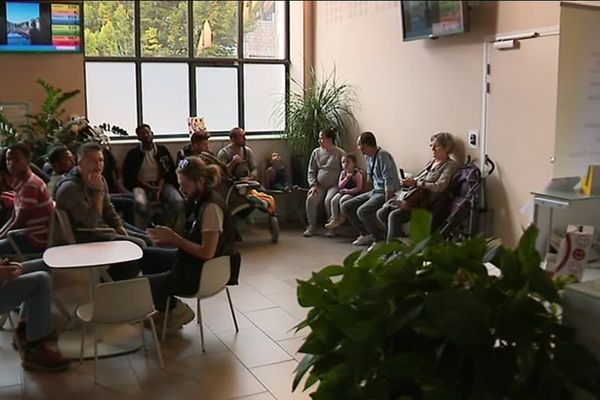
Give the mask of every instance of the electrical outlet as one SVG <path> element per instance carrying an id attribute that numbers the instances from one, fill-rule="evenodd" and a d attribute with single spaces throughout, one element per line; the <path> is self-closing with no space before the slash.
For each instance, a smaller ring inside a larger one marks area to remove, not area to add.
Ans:
<path id="1" fill-rule="evenodd" d="M 468 142 L 469 148 L 474 149 L 478 149 L 479 147 L 479 131 L 477 130 L 469 130 L 468 133 Z"/>

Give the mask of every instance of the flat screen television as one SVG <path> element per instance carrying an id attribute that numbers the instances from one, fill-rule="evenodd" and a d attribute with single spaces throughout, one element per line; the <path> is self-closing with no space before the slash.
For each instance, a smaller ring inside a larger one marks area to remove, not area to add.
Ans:
<path id="1" fill-rule="evenodd" d="M 465 1 L 402 1 L 402 14 L 403 40 L 408 41 L 456 34 L 465 32 L 469 30 L 468 7 Z"/>
<path id="2" fill-rule="evenodd" d="M 25 53 L 29 52 L 72 53 L 81 52 L 81 3 L 44 2 L 26 1 L 0 1 L 0 52 L 14 52 Z"/>

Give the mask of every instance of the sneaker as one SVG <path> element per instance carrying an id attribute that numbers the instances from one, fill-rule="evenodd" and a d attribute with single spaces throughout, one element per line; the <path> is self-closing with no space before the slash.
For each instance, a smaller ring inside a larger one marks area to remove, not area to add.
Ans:
<path id="1" fill-rule="evenodd" d="M 55 347 L 54 342 L 49 341 L 45 341 L 34 345 L 28 346 L 25 350 L 22 363 L 23 368 L 27 370 L 61 371 L 69 368 L 70 364 L 69 360 L 62 357 L 61 353 Z"/>
<path id="2" fill-rule="evenodd" d="M 352 242 L 353 245 L 358 246 L 366 246 L 372 244 L 374 240 L 372 235 L 370 234 L 366 234 L 368 235 L 360 235 L 357 239 Z"/>
<path id="3" fill-rule="evenodd" d="M 334 229 L 328 229 L 326 233 L 326 237 L 330 237 L 329 238 L 337 236 L 336 235 L 336 233 Z"/>
<path id="4" fill-rule="evenodd" d="M 189 323 L 194 319 L 195 315 L 192 309 L 188 305 L 184 303 L 177 299 L 177 304 L 175 308 L 170 311 L 167 323 L 167 333 L 171 333 L 176 331 L 180 329 L 185 325 Z"/>
<path id="5" fill-rule="evenodd" d="M 315 230 L 311 227 L 310 226 L 303 232 L 303 236 L 306 237 L 310 237 L 315 235 Z"/>
<path id="6" fill-rule="evenodd" d="M 341 224 L 340 220 L 338 219 L 331 219 L 326 225 L 325 223 L 325 228 L 330 229 L 334 229 L 340 226 Z"/>

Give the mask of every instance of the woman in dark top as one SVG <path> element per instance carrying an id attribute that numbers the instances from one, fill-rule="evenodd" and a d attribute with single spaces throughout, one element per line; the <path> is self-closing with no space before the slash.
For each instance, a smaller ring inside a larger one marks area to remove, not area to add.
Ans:
<path id="1" fill-rule="evenodd" d="M 234 240 L 230 214 L 222 198 L 217 192 L 212 190 L 219 181 L 219 172 L 216 166 L 206 165 L 199 157 L 189 157 L 180 161 L 176 172 L 182 196 L 188 204 L 188 210 L 184 234 L 180 235 L 164 225 L 146 230 L 151 238 L 160 246 L 166 246 L 171 248 L 147 248 L 141 261 L 142 272 L 149 278 L 155 305 L 158 311 L 165 311 L 167 297 L 173 295 L 193 295 L 198 290 L 202 266 L 205 261 L 222 255 L 232 255 Z M 173 308 L 169 314 L 167 331 L 172 332 L 180 328 L 194 318 L 194 314 L 190 307 L 179 301 L 170 301 Z M 157 323 L 162 323 L 163 313 L 159 312 L 155 318 Z"/>

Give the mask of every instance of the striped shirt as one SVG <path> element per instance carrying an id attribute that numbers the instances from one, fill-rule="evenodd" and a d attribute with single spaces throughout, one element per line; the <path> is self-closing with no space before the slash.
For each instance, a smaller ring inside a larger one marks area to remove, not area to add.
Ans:
<path id="1" fill-rule="evenodd" d="M 28 175 L 25 179 L 18 181 L 14 181 L 12 186 L 16 193 L 14 206 L 15 214 L 17 214 L 22 210 L 26 210 L 29 217 L 25 223 L 24 228 L 28 228 L 34 226 L 41 226 L 41 228 L 28 232 L 26 236 L 28 240 L 34 247 L 42 249 L 46 247 L 48 235 L 50 217 L 53 211 L 53 205 L 51 197 L 46 185 L 42 179 L 30 171 Z"/>

